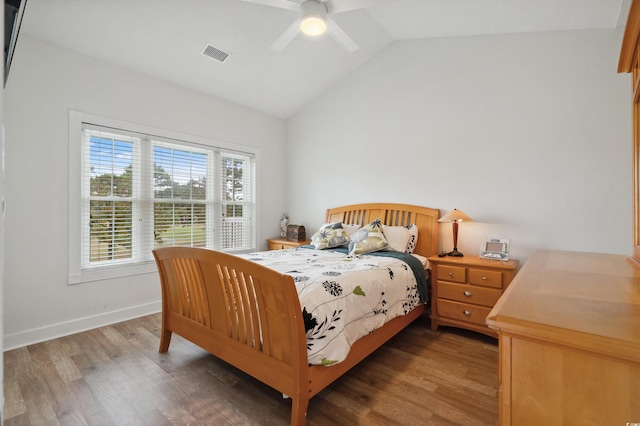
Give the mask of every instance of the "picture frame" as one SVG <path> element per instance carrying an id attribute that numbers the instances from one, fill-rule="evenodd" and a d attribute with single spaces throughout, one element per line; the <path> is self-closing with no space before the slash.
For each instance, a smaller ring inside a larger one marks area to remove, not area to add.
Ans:
<path id="1" fill-rule="evenodd" d="M 507 261 L 509 256 L 510 240 L 506 238 L 484 237 L 482 240 L 480 250 L 479 257 L 485 259 Z"/>

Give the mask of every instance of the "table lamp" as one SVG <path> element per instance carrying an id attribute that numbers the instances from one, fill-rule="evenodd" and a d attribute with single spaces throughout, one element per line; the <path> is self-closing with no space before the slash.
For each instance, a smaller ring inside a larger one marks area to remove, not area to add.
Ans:
<path id="1" fill-rule="evenodd" d="M 463 254 L 457 250 L 457 246 L 458 224 L 464 221 L 473 221 L 472 219 L 460 210 L 454 209 L 438 220 L 438 222 L 451 222 L 453 230 L 453 244 L 454 248 L 451 252 L 447 253 L 448 256 L 463 257 Z"/>

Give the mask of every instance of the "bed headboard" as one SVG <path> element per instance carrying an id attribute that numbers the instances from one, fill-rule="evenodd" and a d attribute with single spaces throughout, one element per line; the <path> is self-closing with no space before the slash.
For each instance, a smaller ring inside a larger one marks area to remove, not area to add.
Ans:
<path id="1" fill-rule="evenodd" d="M 404 204 L 386 203 L 367 203 L 350 205 L 327 209 L 324 223 L 337 222 L 342 222 L 346 224 L 356 224 L 363 226 L 376 219 L 380 219 L 383 224 L 390 226 L 408 226 L 414 224 L 418 227 L 418 240 L 414 253 L 427 257 L 438 253 L 438 229 L 439 209 Z"/>

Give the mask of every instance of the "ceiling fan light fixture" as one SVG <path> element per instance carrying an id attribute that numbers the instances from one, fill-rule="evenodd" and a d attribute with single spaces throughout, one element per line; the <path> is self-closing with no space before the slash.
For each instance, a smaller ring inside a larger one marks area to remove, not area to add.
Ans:
<path id="1" fill-rule="evenodd" d="M 302 18 L 300 22 L 300 30 L 305 34 L 312 36 L 318 36 L 322 34 L 326 31 L 327 27 L 326 17 L 327 13 L 327 9 L 325 5 L 315 0 L 308 0 L 301 4 Z"/>
<path id="2" fill-rule="evenodd" d="M 326 21 L 323 18 L 315 16 L 308 16 L 303 18 L 300 24 L 300 30 L 305 34 L 311 36 L 318 36 L 322 34 L 326 31 L 327 27 Z"/>

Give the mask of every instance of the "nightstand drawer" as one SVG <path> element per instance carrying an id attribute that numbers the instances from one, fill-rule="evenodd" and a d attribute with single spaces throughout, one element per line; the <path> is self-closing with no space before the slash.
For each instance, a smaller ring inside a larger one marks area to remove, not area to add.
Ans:
<path id="1" fill-rule="evenodd" d="M 485 288 L 474 286 L 457 284 L 439 281 L 438 284 L 438 298 L 448 299 L 468 303 L 493 307 L 500 297 L 502 293 L 501 290 Z"/>
<path id="2" fill-rule="evenodd" d="M 473 284 L 486 286 L 498 288 L 502 289 L 502 272 L 498 271 L 494 271 L 481 269 L 469 268 L 469 283 Z"/>
<path id="3" fill-rule="evenodd" d="M 289 248 L 291 248 L 294 246 L 286 245 L 282 242 L 270 242 L 269 245 L 269 250 L 281 250 Z"/>
<path id="4" fill-rule="evenodd" d="M 292 241 L 285 239 L 268 239 L 267 242 L 268 242 L 269 250 L 279 250 L 292 248 L 301 246 L 302 245 L 306 245 L 311 243 L 311 240 L 299 241 Z"/>
<path id="5" fill-rule="evenodd" d="M 485 321 L 492 308 L 444 300 L 438 299 L 437 304 L 438 315 L 444 317 L 485 326 Z"/>
<path id="6" fill-rule="evenodd" d="M 437 271 L 437 278 L 440 280 L 444 280 L 458 282 L 462 283 L 466 282 L 466 268 L 462 267 L 451 266 L 445 265 L 439 265 Z"/>

